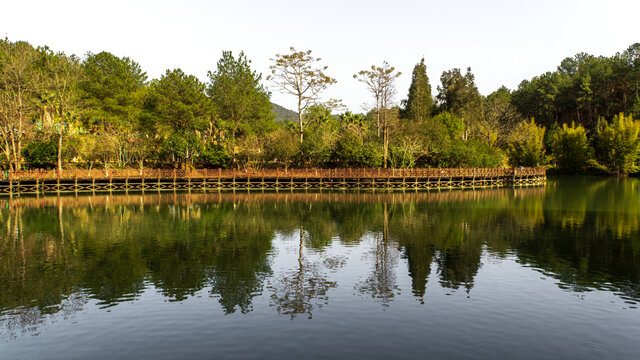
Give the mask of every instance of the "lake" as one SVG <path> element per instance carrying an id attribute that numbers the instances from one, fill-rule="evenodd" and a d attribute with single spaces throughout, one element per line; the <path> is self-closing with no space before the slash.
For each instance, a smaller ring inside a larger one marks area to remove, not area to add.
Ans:
<path id="1" fill-rule="evenodd" d="M 551 177 L 545 187 L 421 192 L 344 192 L 128 193 L 0 198 L 0 359 L 85 359 L 130 358 L 142 359 L 279 358 L 352 359 L 356 358 L 529 359 L 632 359 L 640 357 L 640 179 Z"/>

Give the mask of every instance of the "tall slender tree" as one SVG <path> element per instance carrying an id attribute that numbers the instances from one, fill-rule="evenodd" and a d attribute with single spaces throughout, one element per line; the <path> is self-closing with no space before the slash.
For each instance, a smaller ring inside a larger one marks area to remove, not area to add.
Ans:
<path id="1" fill-rule="evenodd" d="M 395 80 L 401 75 L 401 72 L 396 72 L 396 69 L 384 61 L 382 66 L 377 67 L 374 65 L 371 66 L 371 70 L 363 70 L 354 75 L 355 78 L 364 83 L 376 99 L 376 114 L 378 126 L 378 137 L 382 132 L 383 148 L 383 165 L 386 169 L 388 160 L 389 134 L 389 124 L 390 112 L 393 105 L 394 98 L 397 92 L 395 84 Z"/>
<path id="2" fill-rule="evenodd" d="M 78 84 L 81 74 L 80 60 L 74 55 L 68 56 L 62 52 L 56 53 L 47 48 L 41 51 L 42 61 L 42 69 L 46 78 L 41 89 L 41 100 L 43 100 L 51 111 L 53 123 L 53 131 L 57 139 L 57 166 L 58 172 L 63 172 L 62 161 L 63 139 L 69 132 L 71 125 L 71 120 L 78 115 L 79 109 Z"/>
<path id="3" fill-rule="evenodd" d="M 270 67 L 272 72 L 268 79 L 271 80 L 282 93 L 287 93 L 296 96 L 298 101 L 298 116 L 300 143 L 303 142 L 306 125 L 303 118 L 303 111 L 308 107 L 318 101 L 321 92 L 331 85 L 336 83 L 336 80 L 326 75 L 324 71 L 329 67 L 325 66 L 320 66 L 316 67 L 321 58 L 316 58 L 311 55 L 312 50 L 302 51 L 297 51 L 294 47 L 290 47 L 291 54 L 276 54 L 275 58 L 272 58 L 273 63 Z"/>
<path id="4" fill-rule="evenodd" d="M 22 162 L 21 158 L 23 145 L 31 124 L 30 118 L 33 112 L 35 96 L 41 79 L 41 73 L 38 63 L 38 51 L 26 42 L 11 42 L 6 38 L 0 41 L 0 133 L 2 137 L 2 150 L 13 170 L 20 170 Z"/>

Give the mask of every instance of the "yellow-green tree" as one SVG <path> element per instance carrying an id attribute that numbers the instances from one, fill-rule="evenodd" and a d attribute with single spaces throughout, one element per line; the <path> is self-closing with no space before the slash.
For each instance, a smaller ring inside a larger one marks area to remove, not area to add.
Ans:
<path id="1" fill-rule="evenodd" d="M 610 172 L 616 175 L 625 175 L 632 171 L 638 158 L 640 149 L 640 121 L 634 121 L 632 115 L 626 116 L 623 112 L 613 117 L 611 124 L 602 119 L 598 123 L 595 149 L 597 160 L 603 164 Z"/>
<path id="2" fill-rule="evenodd" d="M 553 134 L 552 153 L 557 165 L 562 171 L 574 173 L 584 169 L 588 159 L 588 147 L 586 129 L 581 125 L 576 126 L 573 122 L 570 127 L 565 124 L 561 128 Z"/>
<path id="3" fill-rule="evenodd" d="M 536 125 L 533 119 L 529 121 L 525 121 L 518 124 L 514 130 L 514 135 L 515 139 L 509 144 L 507 154 L 508 152 L 509 161 L 512 166 L 537 166 L 545 163 L 545 157 L 544 140 L 546 131 L 545 127 Z"/>

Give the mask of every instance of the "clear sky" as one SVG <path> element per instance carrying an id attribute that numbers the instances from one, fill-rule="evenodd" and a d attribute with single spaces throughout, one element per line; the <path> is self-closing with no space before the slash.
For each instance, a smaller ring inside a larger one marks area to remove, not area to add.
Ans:
<path id="1" fill-rule="evenodd" d="M 413 67 L 424 55 L 434 95 L 442 72 L 455 67 L 471 67 L 481 94 L 487 95 L 502 85 L 515 89 L 522 80 L 555 69 L 562 59 L 580 52 L 609 56 L 640 40 L 640 0 L 447 0 L 432 1 L 324 0 L 320 1 L 238 0 L 126 1 L 0 0 L 0 35 L 13 40 L 26 40 L 36 46 L 48 44 L 52 49 L 83 56 L 87 52 L 109 51 L 119 56 L 128 56 L 139 63 L 151 78 L 159 77 L 166 69 L 179 67 L 206 82 L 207 70 L 213 70 L 223 50 L 245 51 L 255 69 L 267 76 L 271 57 L 294 46 L 299 50 L 311 49 L 329 67 L 327 73 L 339 81 L 324 96 L 341 99 L 353 111 L 361 111 L 362 104 L 371 102 L 366 89 L 351 76 L 359 70 L 386 61 L 403 72 L 397 83 L 399 100 L 406 97 Z M 295 107 L 294 98 L 274 91 L 272 100 L 291 109 Z"/>

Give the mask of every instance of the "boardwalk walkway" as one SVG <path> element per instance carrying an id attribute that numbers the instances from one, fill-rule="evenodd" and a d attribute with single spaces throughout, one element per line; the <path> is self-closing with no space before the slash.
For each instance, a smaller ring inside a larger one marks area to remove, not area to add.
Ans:
<path id="1" fill-rule="evenodd" d="M 546 184 L 546 172 L 544 168 L 471 168 L 447 169 L 431 168 L 429 169 L 272 169 L 250 170 L 198 169 L 187 170 L 131 169 L 104 171 L 106 170 L 67 170 L 61 173 L 54 170 L 46 171 L 31 170 L 16 172 L 5 171 L 0 180 L 0 194 L 10 195 L 31 193 L 125 191 L 200 190 L 236 190 L 240 189 L 257 190 L 320 189 L 383 189 L 392 190 L 478 188 L 512 186 L 537 186 Z"/>

